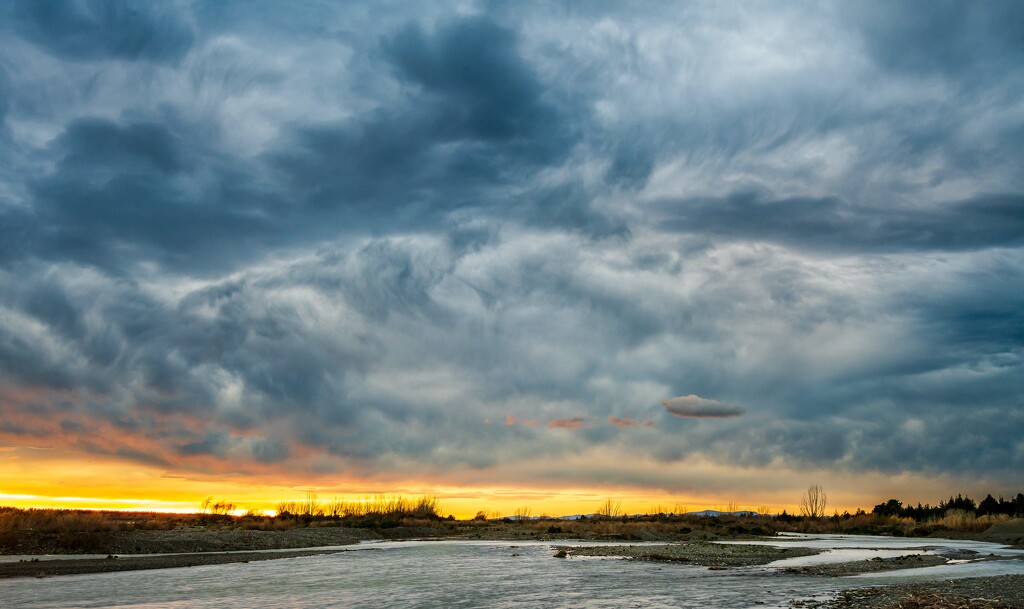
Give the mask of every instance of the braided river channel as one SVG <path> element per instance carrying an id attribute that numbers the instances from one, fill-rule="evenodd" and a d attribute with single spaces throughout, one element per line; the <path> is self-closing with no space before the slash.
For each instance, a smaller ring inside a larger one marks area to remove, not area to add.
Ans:
<path id="1" fill-rule="evenodd" d="M 0 607 L 50 608 L 93 607 L 123 608 L 328 607 L 480 607 L 665 608 L 669 607 L 786 608 L 795 600 L 825 600 L 848 588 L 956 578 L 1024 573 L 1024 551 L 973 541 L 824 535 L 749 542 L 783 546 L 808 546 L 823 549 L 824 553 L 761 566 L 715 570 L 691 565 L 612 558 L 553 558 L 555 545 L 602 545 L 576 541 L 515 542 L 448 540 L 362 543 L 335 554 L 235 564 L 0 581 Z M 963 550 L 994 559 L 983 561 L 954 561 L 947 565 L 848 577 L 819 577 L 786 572 L 784 567 L 882 558 L 912 554 L 957 552 Z"/>

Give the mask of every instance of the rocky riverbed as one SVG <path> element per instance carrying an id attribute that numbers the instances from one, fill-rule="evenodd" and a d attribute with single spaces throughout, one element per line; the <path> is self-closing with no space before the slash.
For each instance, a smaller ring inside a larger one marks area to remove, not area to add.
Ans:
<path id="1" fill-rule="evenodd" d="M 822 609 L 1024 609 L 1024 575 L 1007 575 L 1001 576 L 969 578 L 919 584 L 899 585 L 853 589 L 842 592 L 835 601 L 824 603 L 801 601 L 794 603 L 793 607 L 818 607 Z"/>
<path id="2" fill-rule="evenodd" d="M 785 548 L 777 548 L 764 545 L 729 545 L 706 542 L 678 543 L 650 545 L 580 546 L 559 546 L 555 548 L 556 556 L 564 552 L 564 557 L 583 556 L 596 556 L 619 557 L 643 560 L 675 562 L 718 568 L 760 565 L 782 559 L 819 554 L 821 550 L 797 547 Z"/>
<path id="3" fill-rule="evenodd" d="M 852 575 L 940 565 L 948 562 L 946 557 L 934 555 L 921 555 L 915 554 L 889 558 L 877 558 L 848 562 L 783 568 L 785 573 L 837 577 Z"/>
<path id="4" fill-rule="evenodd" d="M 112 555 L 102 559 L 60 559 L 46 560 L 32 559 L 15 562 L 0 563 L 0 578 L 29 577 L 46 577 L 60 575 L 74 575 L 94 573 L 189 567 L 207 565 L 254 562 L 258 561 L 304 557 L 341 552 L 347 550 L 297 550 L 293 551 L 271 552 L 201 553 L 177 554 L 154 556 L 118 556 Z"/>
<path id="5" fill-rule="evenodd" d="M 446 534 L 443 530 L 430 527 L 398 527 L 387 529 L 374 529 L 339 527 L 311 527 L 280 530 L 217 529 L 197 526 L 158 530 L 137 529 L 133 530 L 64 534 L 21 534 L 5 545 L 2 553 L 19 555 L 68 554 L 138 554 L 212 552 L 276 549 L 291 549 L 347 545 L 369 540 L 427 538 Z"/>

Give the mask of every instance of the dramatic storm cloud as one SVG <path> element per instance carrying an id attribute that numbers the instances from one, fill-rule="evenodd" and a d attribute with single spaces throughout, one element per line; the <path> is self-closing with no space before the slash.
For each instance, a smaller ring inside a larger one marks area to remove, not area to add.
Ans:
<path id="1" fill-rule="evenodd" d="M 703 475 L 688 464 L 747 471 L 770 464 L 805 486 L 804 472 L 984 479 L 1009 492 L 1024 468 L 1024 6 L 1016 3 L 828 3 L 809 5 L 478 3 L 449 4 L 165 2 L 155 6 L 109 0 L 32 1 L 0 9 L 0 446 L 52 448 L 162 468 L 172 475 L 321 476 L 379 485 L 415 478 L 428 485 L 627 486 L 670 493 L 728 484 L 728 474 Z"/>

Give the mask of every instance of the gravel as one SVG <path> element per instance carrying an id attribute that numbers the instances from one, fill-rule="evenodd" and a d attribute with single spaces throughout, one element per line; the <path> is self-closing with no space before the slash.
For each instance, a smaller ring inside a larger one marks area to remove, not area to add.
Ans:
<path id="1" fill-rule="evenodd" d="M 327 528 L 307 528 L 273 531 L 247 530 L 210 530 L 196 527 L 161 531 L 136 530 L 110 533 L 106 546 L 101 553 L 126 554 L 139 553 L 200 552 L 302 548 L 345 545 L 380 537 L 365 529 L 353 529 L 337 527 Z"/>
<path id="2" fill-rule="evenodd" d="M 556 550 L 565 550 L 567 557 L 578 556 L 598 556 L 619 557 L 646 560 L 676 562 L 718 568 L 760 565 L 782 559 L 819 554 L 821 550 L 806 548 L 779 548 L 757 545 L 732 545 L 703 542 L 687 542 L 681 543 L 652 545 L 598 546 L 559 546 Z"/>
<path id="3" fill-rule="evenodd" d="M 898 557 L 884 559 L 880 558 L 849 562 L 784 568 L 783 571 L 790 574 L 800 574 L 835 577 L 912 568 L 935 566 L 948 563 L 947 558 L 933 555 L 907 555 Z"/>
<path id="4" fill-rule="evenodd" d="M 368 529 L 341 527 L 314 527 L 279 530 L 220 529 L 197 526 L 187 526 L 166 530 L 149 530 L 143 529 L 89 533 L 57 534 L 23 534 L 3 548 L 5 554 L 115 554 L 119 555 L 132 554 L 211 552 L 277 549 L 292 549 L 347 545 L 366 540 L 426 538 L 444 535 L 445 531 L 429 527 L 398 527 L 387 529 Z"/>
<path id="5" fill-rule="evenodd" d="M 970 578 L 918 584 L 896 585 L 848 590 L 841 593 L 835 601 L 816 605 L 824 609 L 1024 609 L 1024 575 L 998 576 Z M 804 603 L 792 605 L 807 607 L 811 605 Z"/>
<path id="6" fill-rule="evenodd" d="M 71 575 L 122 571 L 188 567 L 207 565 L 237 563 L 320 555 L 342 552 L 348 550 L 297 550 L 297 551 L 190 554 L 180 554 L 156 556 L 109 556 L 105 559 L 78 559 L 32 560 L 10 563 L 0 563 L 0 578 L 33 577 L 39 578 L 60 575 Z"/>

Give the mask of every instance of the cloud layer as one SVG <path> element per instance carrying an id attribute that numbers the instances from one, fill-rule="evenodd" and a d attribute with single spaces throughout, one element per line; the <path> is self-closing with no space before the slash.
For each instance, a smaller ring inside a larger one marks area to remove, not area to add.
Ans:
<path id="1" fill-rule="evenodd" d="M 472 480 L 516 472 L 540 484 L 635 484 L 669 491 L 687 486 L 678 466 L 692 459 L 732 466 L 918 474 L 1015 482 L 1024 462 L 1024 266 L 1024 60 L 1019 6 L 969 4 L 725 7 L 713 3 L 564 6 L 535 4 L 271 6 L 168 2 L 155 9 L 111 1 L 11 2 L 0 13 L 0 445 L 65 447 L 188 472 L 302 472 L 386 481 L 396 476 Z M 565 470 L 559 459 L 596 450 L 617 467 Z"/>

